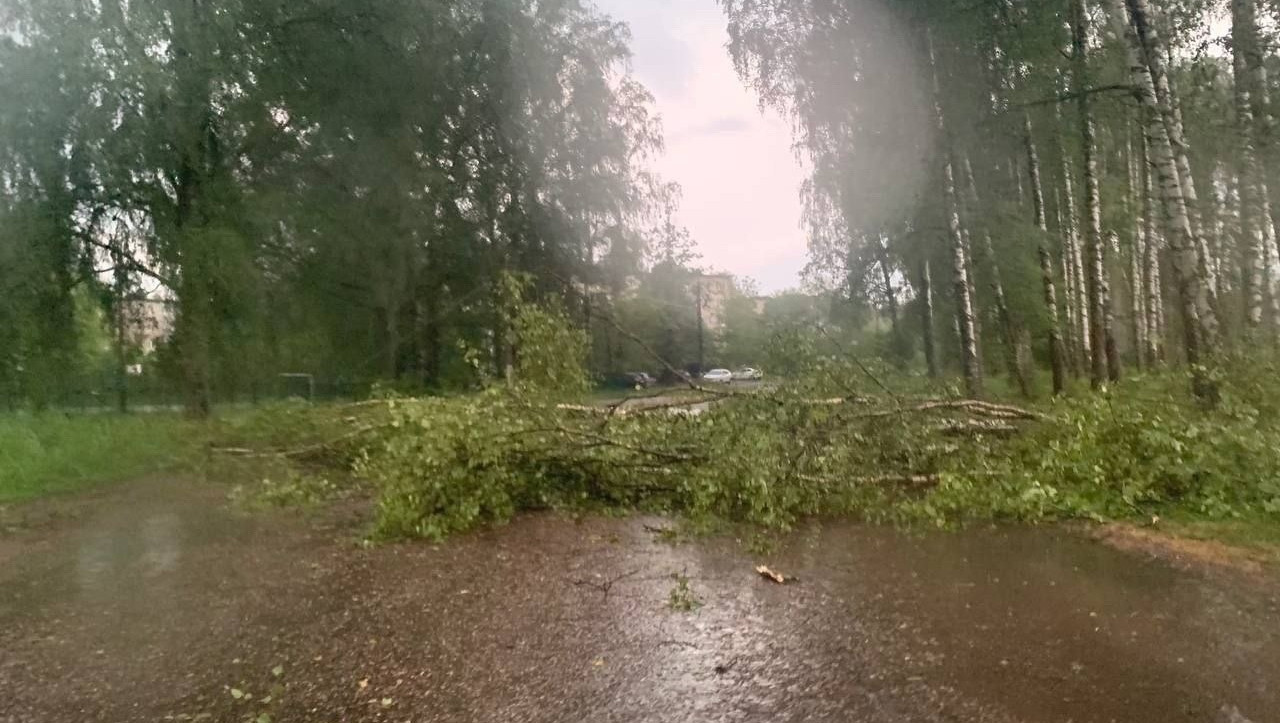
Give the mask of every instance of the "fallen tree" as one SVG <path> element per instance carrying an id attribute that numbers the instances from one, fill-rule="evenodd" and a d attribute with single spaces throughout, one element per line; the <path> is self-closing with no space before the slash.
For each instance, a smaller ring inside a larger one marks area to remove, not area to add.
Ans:
<path id="1" fill-rule="evenodd" d="M 358 473 L 377 482 L 380 491 L 380 530 L 383 534 L 440 537 L 486 521 L 503 519 L 521 508 L 589 504 L 645 508 L 748 521 L 776 527 L 790 526 L 799 516 L 849 511 L 866 498 L 902 498 L 938 485 L 957 455 L 968 456 L 1040 419 L 1033 411 L 963 400 L 918 400 L 903 408 L 887 398 L 856 405 L 816 405 L 790 388 L 718 398 L 697 415 L 673 415 L 668 404 L 637 413 L 619 414 L 616 408 L 558 404 L 551 398 L 515 388 L 497 388 L 472 397 L 444 400 L 398 400 L 390 403 L 392 419 L 375 449 L 360 458 Z"/>
<path id="2" fill-rule="evenodd" d="M 1209 514 L 1280 513 L 1280 449 L 1274 443 L 1279 402 L 1262 366 L 1236 396 L 1230 384 L 1224 409 L 1210 413 L 1163 397 L 1144 401 L 1137 385 L 1121 403 L 1109 394 L 1054 401 L 1042 409 L 892 390 L 909 387 L 911 379 L 893 379 L 894 385 L 857 360 L 821 358 L 788 383 L 744 393 L 705 394 L 695 386 L 677 399 L 650 393 L 606 404 L 566 403 L 586 391 L 588 381 L 566 352 L 584 343 L 561 318 L 542 312 L 516 321 L 523 334 L 516 382 L 499 381 L 472 395 L 443 398 L 396 398 L 331 412 L 333 418 L 294 444 L 259 449 L 241 443 L 218 449 L 220 454 L 347 466 L 375 489 L 378 503 L 376 530 L 381 535 L 439 538 L 533 508 L 607 506 L 677 513 L 697 519 L 720 518 L 784 529 L 805 516 L 855 514 L 869 519 L 947 524 L 968 519 L 1034 520 L 1061 517 L 1135 517 L 1172 505 Z"/>

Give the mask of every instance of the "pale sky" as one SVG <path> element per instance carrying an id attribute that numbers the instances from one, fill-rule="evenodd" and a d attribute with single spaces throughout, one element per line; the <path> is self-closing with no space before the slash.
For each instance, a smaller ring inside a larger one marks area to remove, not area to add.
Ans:
<path id="1" fill-rule="evenodd" d="M 665 156 L 655 165 L 665 179 L 679 183 L 684 192 L 680 219 L 698 245 L 704 266 L 755 279 L 766 294 L 797 286 L 806 258 L 805 236 L 801 228 L 799 190 L 804 174 L 792 151 L 790 125 L 772 110 L 761 112 L 756 95 L 737 76 L 727 50 L 726 19 L 714 0 L 595 0 L 602 10 L 632 27 L 633 73 L 656 97 L 656 110 L 662 117 L 667 144 Z"/>

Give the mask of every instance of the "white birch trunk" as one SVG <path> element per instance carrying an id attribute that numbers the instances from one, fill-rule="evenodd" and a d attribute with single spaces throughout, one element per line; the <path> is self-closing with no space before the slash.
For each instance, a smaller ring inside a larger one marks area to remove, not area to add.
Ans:
<path id="1" fill-rule="evenodd" d="M 1264 285 L 1267 239 L 1265 227 L 1270 225 L 1255 145 L 1255 128 L 1251 94 L 1253 77 L 1248 68 L 1247 48 L 1255 39 L 1256 33 L 1251 2 L 1247 0 L 1232 0 L 1232 58 L 1238 165 L 1240 169 L 1241 235 L 1241 249 L 1244 265 L 1242 277 L 1246 334 L 1255 339 L 1263 322 Z"/>
<path id="2" fill-rule="evenodd" d="M 1210 303 L 1209 291 L 1199 267 L 1199 256 L 1187 212 L 1174 151 L 1169 137 L 1168 120 L 1157 99 L 1153 77 L 1142 47 L 1157 45 L 1150 25 L 1146 0 L 1109 0 L 1112 20 L 1126 39 L 1130 54 L 1130 69 L 1136 97 L 1149 114 L 1147 134 L 1153 164 L 1159 183 L 1159 194 L 1174 267 L 1177 277 L 1177 290 L 1182 311 L 1186 354 L 1194 372 L 1194 391 L 1207 402 L 1216 401 L 1217 392 L 1202 367 L 1216 351 L 1218 340 L 1218 321 Z"/>
<path id="3" fill-rule="evenodd" d="M 1034 221 L 1040 235 L 1036 242 L 1048 322 L 1049 346 L 1054 395 L 1062 394 L 1066 387 L 1066 357 L 1059 319 L 1053 260 L 1048 245 L 1048 230 L 1039 159 L 1035 144 L 1030 114 L 1024 112 L 1024 133 L 1027 156 L 1027 162 Z"/>
<path id="4" fill-rule="evenodd" d="M 979 351 L 965 242 L 960 220 L 954 172 L 942 103 L 939 77 L 935 50 L 930 32 L 926 29 L 926 41 L 932 73 L 935 121 L 939 139 L 943 145 L 942 176 L 946 218 L 951 246 L 953 283 L 966 391 L 971 398 L 981 397 L 983 390 L 982 366 Z"/>
<path id="5" fill-rule="evenodd" d="M 1094 389 L 1100 388 L 1119 371 L 1111 369 L 1112 357 L 1107 326 L 1110 318 L 1102 225 L 1102 212 L 1098 176 L 1095 128 L 1089 99 L 1087 73 L 1088 24 L 1083 0 L 1072 0 L 1072 85 L 1076 96 L 1082 152 L 1085 216 L 1085 259 L 1087 302 L 1090 324 L 1088 330 L 1091 348 L 1090 379 Z"/>

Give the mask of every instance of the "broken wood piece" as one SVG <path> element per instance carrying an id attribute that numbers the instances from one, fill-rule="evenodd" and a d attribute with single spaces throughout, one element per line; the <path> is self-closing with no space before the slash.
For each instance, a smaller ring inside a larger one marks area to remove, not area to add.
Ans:
<path id="1" fill-rule="evenodd" d="M 755 568 L 757 573 L 763 577 L 779 585 L 784 585 L 794 582 L 798 579 L 794 577 L 789 577 L 775 571 L 764 565 L 760 565 Z"/>

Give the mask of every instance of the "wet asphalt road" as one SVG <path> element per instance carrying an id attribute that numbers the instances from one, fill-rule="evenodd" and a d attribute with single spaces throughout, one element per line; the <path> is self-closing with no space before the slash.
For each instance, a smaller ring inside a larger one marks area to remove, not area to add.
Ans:
<path id="1" fill-rule="evenodd" d="M 207 720 L 216 721 L 419 721 L 1228 721 L 1232 712 L 1256 723 L 1280 721 L 1280 603 L 1275 580 L 1182 571 L 1061 532 L 1020 529 L 920 536 L 846 523 L 807 526 L 759 559 L 728 538 L 670 546 L 645 529 L 658 520 L 573 519 L 543 514 L 439 545 L 409 544 L 364 548 L 353 543 L 359 525 L 352 516 L 244 515 L 227 510 L 222 489 L 192 483 L 152 482 L 96 496 L 73 518 L 0 534 L 0 723 Z M 669 609 L 674 573 L 684 574 L 702 607 L 688 614 Z M 778 587 L 752 571 L 760 561 L 800 580 Z"/>

